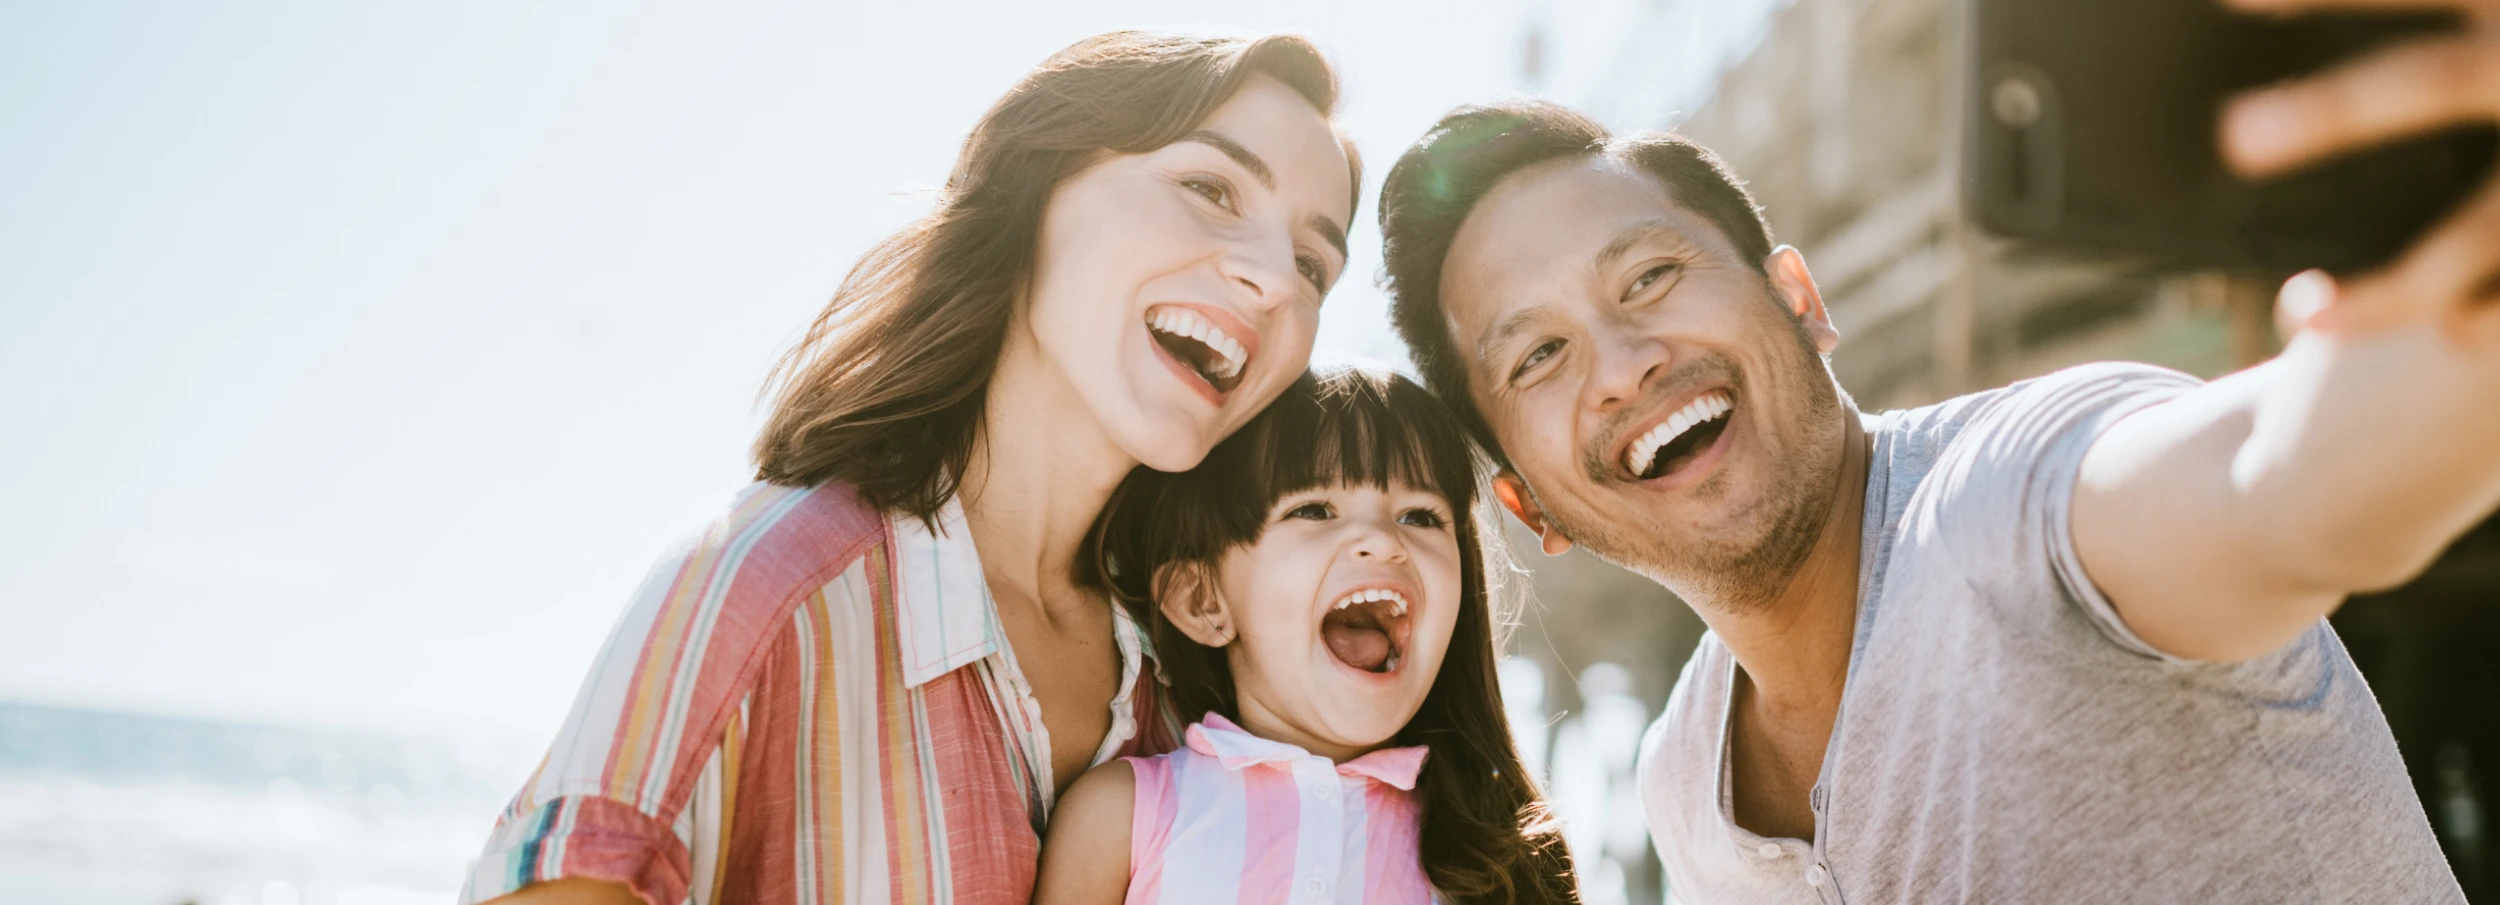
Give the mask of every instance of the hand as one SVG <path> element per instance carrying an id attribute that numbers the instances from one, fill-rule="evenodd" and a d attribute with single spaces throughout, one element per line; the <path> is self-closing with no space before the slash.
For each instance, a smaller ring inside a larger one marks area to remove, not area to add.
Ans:
<path id="1" fill-rule="evenodd" d="M 2223 0 L 2227 5 L 2254 13 L 2303 13 L 2331 10 L 2445 9 L 2463 13 L 2468 23 L 2464 33 L 2409 41 L 2329 71 L 2245 94 L 2232 102 L 2223 119 L 2222 144 L 2227 161 L 2245 177 L 2274 175 L 2329 156 L 2455 124 L 2500 121 L 2500 0 Z M 2340 285 L 2306 274 L 2285 285 L 2284 308 L 2300 304 L 2316 313 L 2285 310 L 2285 320 L 2328 332 L 2366 332 L 2407 324 L 2436 323 L 2469 348 L 2500 349 L 2500 173 L 2387 267 Z"/>

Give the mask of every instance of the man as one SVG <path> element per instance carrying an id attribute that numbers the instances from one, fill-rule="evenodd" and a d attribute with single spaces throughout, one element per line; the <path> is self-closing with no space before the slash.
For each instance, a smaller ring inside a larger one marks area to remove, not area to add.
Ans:
<path id="1" fill-rule="evenodd" d="M 2378 708 L 2324 618 L 2350 593 L 2400 584 L 2500 501 L 2500 189 L 2487 191 L 2388 270 L 2344 286 L 2311 274 L 2285 286 L 2284 307 L 2318 314 L 2277 361 L 2207 384 L 2147 365 L 2091 365 L 1908 412 L 1861 416 L 1823 360 L 1840 342 L 1801 254 L 1774 243 L 1749 196 L 1706 150 L 1666 135 L 1609 137 L 1596 124 L 1553 105 L 1519 102 L 1455 111 L 1410 150 L 1388 177 L 1381 207 L 1395 320 L 1427 382 L 1460 412 L 1500 465 L 1495 495 L 1557 554 L 1575 544 L 1659 581 L 1694 606 L 1711 628 L 1643 746 L 1642 797 L 1674 893 L 1688 902 L 2024 902 L 2461 901 Z M 2237 165 L 2258 174 L 2423 126 L 2500 113 L 2500 4 L 2483 1 L 2479 32 L 2242 102 L 2225 134 Z"/>

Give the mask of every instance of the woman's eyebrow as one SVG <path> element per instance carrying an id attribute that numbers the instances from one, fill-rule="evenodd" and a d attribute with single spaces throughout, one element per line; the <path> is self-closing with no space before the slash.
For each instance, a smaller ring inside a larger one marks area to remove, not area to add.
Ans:
<path id="1" fill-rule="evenodd" d="M 1219 150 L 1253 175 L 1263 186 L 1272 191 L 1276 187 L 1273 169 L 1257 154 L 1229 137 L 1215 131 L 1202 129 L 1184 136 L 1180 141 L 1202 143 Z"/>
<path id="2" fill-rule="evenodd" d="M 1272 191 L 1276 188 L 1274 171 L 1260 156 L 1235 140 L 1217 131 L 1201 129 L 1184 136 L 1180 141 L 1201 143 L 1217 149 L 1253 175 L 1264 187 Z M 1350 257 L 1346 236 L 1347 229 L 1323 214 L 1312 214 L 1306 220 L 1306 226 L 1317 233 L 1343 257 Z"/>

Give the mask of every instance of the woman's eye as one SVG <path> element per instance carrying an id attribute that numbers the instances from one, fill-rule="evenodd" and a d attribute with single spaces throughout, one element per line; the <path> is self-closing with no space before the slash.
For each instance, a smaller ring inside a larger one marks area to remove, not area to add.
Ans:
<path id="1" fill-rule="evenodd" d="M 1325 290 L 1326 284 L 1326 267 L 1318 258 L 1306 255 L 1296 256 L 1297 271 L 1315 287 Z"/>
<path id="2" fill-rule="evenodd" d="M 1233 191 L 1229 185 L 1221 180 L 1207 177 L 1193 177 L 1183 180 L 1184 186 L 1227 211 L 1235 210 Z"/>
<path id="3" fill-rule="evenodd" d="M 1325 503 L 1312 502 L 1299 505 L 1287 511 L 1284 516 L 1285 519 L 1295 519 L 1326 520 L 1334 517 L 1333 509 Z"/>
<path id="4" fill-rule="evenodd" d="M 1439 528 L 1447 526 L 1450 521 L 1437 511 L 1425 508 L 1419 508 L 1406 511 L 1399 518 L 1399 523 L 1414 527 L 1431 528 Z"/>
<path id="5" fill-rule="evenodd" d="M 1547 341 L 1534 348 L 1518 365 L 1511 376 L 1514 381 L 1536 366 L 1542 363 L 1560 350 L 1563 341 L 1557 339 Z"/>
<path id="6" fill-rule="evenodd" d="M 1656 266 L 1642 273 L 1627 290 L 1625 294 L 1627 299 L 1632 295 L 1640 292 L 1652 286 L 1681 265 L 1670 263 Z"/>

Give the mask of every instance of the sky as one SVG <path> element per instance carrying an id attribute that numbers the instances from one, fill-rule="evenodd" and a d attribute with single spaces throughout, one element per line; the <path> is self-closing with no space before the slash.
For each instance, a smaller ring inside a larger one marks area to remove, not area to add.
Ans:
<path id="1" fill-rule="evenodd" d="M 629 594 L 662 551 L 719 513 L 747 478 L 764 372 L 821 306 L 858 252 L 924 209 L 976 116 L 1027 68 L 1077 38 L 1118 27 L 1311 35 L 1338 61 L 1347 90 L 1341 121 L 1371 162 L 1349 270 L 1325 308 L 1315 361 L 1403 361 L 1386 321 L 1371 200 L 1389 161 L 1448 107 L 1517 90 L 1526 17 L 1576 0 L 1444 0 L 1412 4 L 1301 0 L 1240 4 L 1060 0 L 1048 3 L 458 3 L 2 4 L 0 18 L 0 699 L 413 733 L 513 751 L 545 744 Z M 1585 0 L 1618 13 L 1631 0 Z"/>

